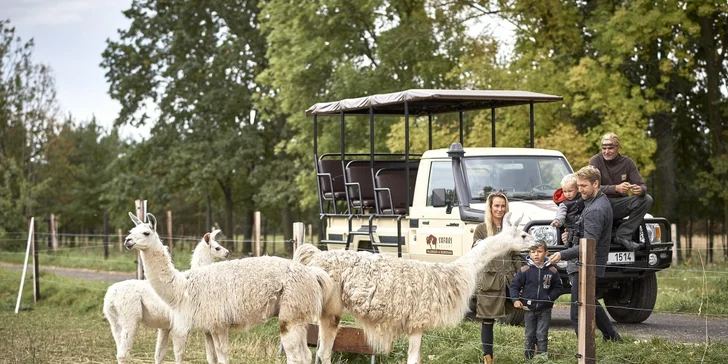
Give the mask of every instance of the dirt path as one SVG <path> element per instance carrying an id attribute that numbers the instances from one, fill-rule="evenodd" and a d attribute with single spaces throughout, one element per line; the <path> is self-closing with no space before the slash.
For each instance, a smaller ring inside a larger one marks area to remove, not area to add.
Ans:
<path id="1" fill-rule="evenodd" d="M 71 268 L 51 267 L 45 267 L 41 266 L 41 271 L 49 272 L 61 276 L 79 279 L 103 281 L 104 282 L 113 283 L 124 280 L 137 278 L 136 277 L 135 273 L 127 272 L 109 272 L 86 269 Z M 0 268 L 11 270 L 22 270 L 22 265 L 4 263 L 0 263 Z M 32 274 L 32 266 L 28 265 L 28 273 Z M 29 278 L 27 274 L 25 278 Z"/>
<path id="2" fill-rule="evenodd" d="M 628 324 L 614 323 L 616 329 L 623 334 L 628 334 L 639 340 L 644 340 L 656 336 L 676 341 L 688 343 L 707 343 L 706 332 L 710 342 L 720 341 L 728 343 L 728 318 L 709 317 L 707 321 L 704 317 L 686 314 L 653 313 L 645 322 L 638 324 Z M 53 267 L 41 267 L 41 270 L 53 273 L 60 276 L 89 280 L 96 280 L 111 283 L 135 278 L 135 273 L 127 272 L 107 272 L 84 269 L 76 269 Z M 556 306 L 553 311 L 551 329 L 572 331 L 569 317 L 569 308 L 564 306 Z M 0 268 L 12 270 L 20 270 L 23 266 L 14 264 L 0 263 Z"/>
<path id="3" fill-rule="evenodd" d="M 706 343 L 706 331 L 710 342 L 728 342 L 728 319 L 712 317 L 708 318 L 707 323 L 705 317 L 699 317 L 694 315 L 684 314 L 653 313 L 644 323 L 632 324 L 613 323 L 618 332 L 631 335 L 637 340 L 645 340 L 655 336 L 686 343 Z M 556 306 L 552 312 L 552 321 L 551 328 L 561 330 L 572 330 L 569 314 L 569 308 L 564 306 Z M 597 338 L 601 337 L 597 329 Z"/>

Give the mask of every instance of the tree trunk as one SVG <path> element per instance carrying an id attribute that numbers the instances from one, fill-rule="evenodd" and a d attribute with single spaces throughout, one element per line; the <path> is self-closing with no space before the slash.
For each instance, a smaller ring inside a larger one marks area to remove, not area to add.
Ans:
<path id="1" fill-rule="evenodd" d="M 284 240 L 288 241 L 288 240 L 292 239 L 293 235 L 293 228 L 292 223 L 293 225 L 292 212 L 290 207 L 287 203 L 282 208 L 282 222 L 283 228 L 282 228 Z M 285 246 L 285 252 L 293 254 L 293 245 L 286 243 Z"/>
<path id="2" fill-rule="evenodd" d="M 656 174 L 659 188 L 652 194 L 657 194 L 656 200 L 659 201 L 658 208 L 658 215 L 672 221 L 676 218 L 676 213 L 678 205 L 678 196 L 676 184 L 675 163 L 675 157 L 673 145 L 673 118 L 663 112 L 654 117 L 654 134 L 657 143 L 656 162 Z"/>
<path id="3" fill-rule="evenodd" d="M 209 191 L 205 193 L 206 209 L 206 228 L 205 232 L 211 232 L 212 230 L 212 214 L 211 195 Z"/>
<path id="4" fill-rule="evenodd" d="M 227 234 L 228 236 L 232 236 L 234 231 L 233 218 L 233 214 L 234 204 L 232 196 L 232 189 L 229 185 L 223 188 L 223 190 L 225 201 L 225 223 Z"/>
<path id="5" fill-rule="evenodd" d="M 724 55 L 719 54 L 718 50 L 721 46 L 717 42 L 715 31 L 715 24 L 721 24 L 715 21 L 719 14 L 715 12 L 706 16 L 702 16 L 698 18 L 701 30 L 701 39 L 700 43 L 702 52 L 699 52 L 705 62 L 706 90 L 706 100 L 705 98 L 708 124 L 711 136 L 711 158 L 720 161 L 728 153 L 725 140 L 722 129 L 722 122 L 720 112 L 721 92 L 720 94 L 721 70 Z M 724 215 L 724 223 L 728 221 L 728 194 L 723 193 Z M 725 181 L 728 176 L 722 174 L 716 175 L 717 181 Z M 710 235 L 710 241 L 712 245 L 712 235 Z M 724 43 L 722 47 L 726 47 Z"/>
<path id="6" fill-rule="evenodd" d="M 243 255 L 251 254 L 252 250 L 252 244 L 251 242 L 253 238 L 253 215 L 254 211 L 250 210 L 246 210 L 244 214 L 244 222 L 243 233 L 245 240 L 242 245 Z"/>
<path id="7" fill-rule="evenodd" d="M 691 215 L 688 222 L 688 234 L 686 256 L 688 258 L 690 258 L 692 254 L 692 248 L 693 228 L 693 219 Z"/>

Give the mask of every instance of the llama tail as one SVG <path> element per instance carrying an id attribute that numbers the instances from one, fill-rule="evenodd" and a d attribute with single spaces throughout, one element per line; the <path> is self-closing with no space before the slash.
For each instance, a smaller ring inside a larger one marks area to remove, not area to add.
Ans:
<path id="1" fill-rule="evenodd" d="M 306 267 L 315 274 L 318 283 L 321 288 L 322 294 L 322 310 L 321 317 L 330 316 L 335 316 L 337 325 L 343 311 L 343 305 L 341 297 L 341 292 L 340 288 L 323 269 L 316 267 Z"/>
<path id="2" fill-rule="evenodd" d="M 307 265 L 311 260 L 316 253 L 321 252 L 318 248 L 308 242 L 307 244 L 301 244 L 294 253 L 293 260 L 301 263 Z"/>

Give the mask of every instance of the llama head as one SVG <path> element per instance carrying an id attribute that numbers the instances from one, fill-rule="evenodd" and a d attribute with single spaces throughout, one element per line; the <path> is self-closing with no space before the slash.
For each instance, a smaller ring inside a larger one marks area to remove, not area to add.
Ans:
<path id="1" fill-rule="evenodd" d="M 130 219 L 135 223 L 135 227 L 131 229 L 129 234 L 126 238 L 124 244 L 127 249 L 133 249 L 144 250 L 152 246 L 162 245 L 161 241 L 160 241 L 156 232 L 156 218 L 151 213 L 147 213 L 147 218 L 150 223 L 144 223 L 133 214 L 129 212 Z"/>
<path id="2" fill-rule="evenodd" d="M 501 241 L 505 244 L 511 244 L 511 250 L 519 251 L 527 249 L 535 244 L 535 240 L 533 236 L 524 231 L 519 228 L 519 224 L 523 217 L 522 215 L 513 222 L 511 220 L 513 214 L 509 212 L 504 215 L 502 231 L 494 236 L 499 238 L 495 240 Z"/>
<path id="3" fill-rule="evenodd" d="M 301 263 L 307 265 L 311 260 L 316 253 L 321 252 L 318 248 L 313 245 L 309 243 L 304 243 L 299 246 L 294 253 L 293 260 Z"/>
<path id="4" fill-rule="evenodd" d="M 203 238 L 203 241 L 206 245 L 210 252 L 210 255 L 215 258 L 221 260 L 227 258 L 229 255 L 229 251 L 225 248 L 220 245 L 215 239 L 215 236 L 222 230 L 216 229 L 210 233 L 206 233 Z"/>
<path id="5" fill-rule="evenodd" d="M 479 240 L 478 245 L 484 242 L 487 246 L 487 250 L 506 251 L 521 251 L 529 248 L 535 244 L 535 240 L 533 236 L 524 231 L 519 228 L 519 224 L 523 217 L 524 216 L 519 217 L 515 222 L 511 221 L 512 214 L 509 212 L 504 215 L 502 228 L 501 232 L 484 240 Z"/>

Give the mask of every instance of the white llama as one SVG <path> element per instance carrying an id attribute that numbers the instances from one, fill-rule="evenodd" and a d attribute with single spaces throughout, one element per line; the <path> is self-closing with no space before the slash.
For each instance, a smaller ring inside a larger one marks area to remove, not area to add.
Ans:
<path id="1" fill-rule="evenodd" d="M 228 363 L 228 328 L 235 327 L 244 330 L 264 322 L 269 318 L 278 316 L 281 339 L 289 364 L 311 363 L 311 354 L 306 343 L 306 329 L 308 323 L 316 322 L 327 309 L 339 310 L 336 287 L 330 277 L 321 269 L 312 269 L 294 261 L 276 257 L 256 257 L 222 262 L 198 268 L 182 273 L 175 269 L 156 232 L 156 220 L 152 214 L 147 214 L 150 223 L 144 223 L 130 213 L 131 220 L 136 224 L 126 239 L 125 247 L 139 250 L 144 261 L 147 277 L 154 290 L 172 309 L 173 315 L 171 336 L 174 346 L 176 363 L 181 363 L 189 330 L 195 326 L 212 334 L 218 362 Z M 333 307 L 327 308 L 329 302 Z"/>
<path id="2" fill-rule="evenodd" d="M 479 242 L 476 246 L 452 263 L 433 263 L 399 258 L 376 254 L 343 250 L 321 251 L 310 244 L 301 245 L 294 254 L 294 259 L 310 266 L 322 267 L 340 287 L 343 305 L 363 327 L 368 343 L 377 351 L 390 352 L 394 338 L 409 336 L 408 364 L 421 363 L 420 348 L 423 331 L 453 326 L 459 323 L 469 310 L 468 302 L 475 290 L 478 273 L 493 259 L 513 251 L 520 251 L 529 247 L 534 243 L 534 237 L 518 229 L 519 219 L 511 226 L 509 212 L 504 218 L 504 226 L 502 232 Z M 333 320 L 327 325 L 321 324 L 319 330 L 319 346 L 317 357 L 324 361 L 330 360 L 331 352 L 339 322 Z M 331 312 L 331 317 L 338 317 Z"/>
<path id="3" fill-rule="evenodd" d="M 171 329 L 172 312 L 169 307 L 154 291 L 148 281 L 132 279 L 116 283 L 109 287 L 104 298 L 103 313 L 109 322 L 116 345 L 117 351 L 117 361 L 121 364 L 129 360 L 132 347 L 138 323 L 140 322 L 149 327 L 158 329 L 158 334 L 155 352 L 155 362 L 160 364 L 166 354 L 168 343 L 168 336 Z M 192 268 L 203 266 L 228 257 L 230 252 L 213 239 L 221 230 L 216 230 L 211 233 L 206 233 L 194 250 L 191 263 Z M 206 348 L 209 362 L 215 363 L 215 352 L 211 335 L 206 332 Z"/>

